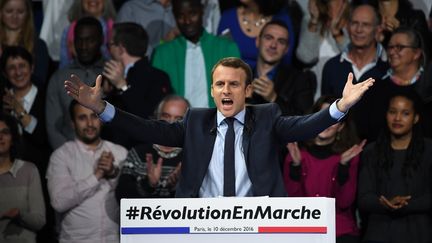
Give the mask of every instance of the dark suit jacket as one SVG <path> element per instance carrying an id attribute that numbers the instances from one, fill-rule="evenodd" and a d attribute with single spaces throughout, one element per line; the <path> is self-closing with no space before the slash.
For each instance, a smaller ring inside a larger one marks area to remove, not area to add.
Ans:
<path id="1" fill-rule="evenodd" d="M 277 94 L 277 97 L 274 103 L 278 104 L 281 110 L 283 115 L 298 115 L 305 114 L 312 107 L 317 84 L 316 77 L 314 73 L 310 71 L 301 71 L 291 66 L 287 66 L 279 65 L 276 70 L 275 76 L 273 81 L 274 85 L 274 89 Z M 252 98 L 247 102 L 253 104 L 263 104 L 268 102 L 263 97 L 255 93 L 254 92 Z"/>
<path id="2" fill-rule="evenodd" d="M 25 160 L 35 163 L 39 170 L 43 178 L 45 174 L 47 167 L 51 150 L 48 141 L 45 123 L 45 92 L 39 87 L 36 97 L 32 106 L 29 113 L 31 115 L 37 119 L 37 124 L 34 131 L 31 134 L 24 130 L 22 136 L 22 152 L 20 157 Z"/>
<path id="3" fill-rule="evenodd" d="M 115 92 L 108 97 L 109 102 L 123 110 L 133 114 L 144 118 L 148 118 L 152 116 L 159 102 L 168 94 L 172 93 L 172 89 L 168 75 L 164 72 L 151 66 L 147 58 L 142 58 L 134 64 L 134 65 L 128 72 L 126 79 L 129 89 L 124 92 Z M 124 146 L 129 149 L 137 144 L 108 125 L 104 128 L 103 137 L 105 139 Z"/>
<path id="4" fill-rule="evenodd" d="M 336 122 L 330 115 L 328 109 L 307 116 L 289 117 L 283 117 L 277 105 L 272 103 L 247 107 L 243 137 L 243 147 L 248 174 L 252 184 L 252 192 L 254 196 L 285 196 L 286 194 L 279 165 L 280 158 L 278 151 L 280 145 L 284 145 L 289 142 L 313 138 L 321 131 Z M 216 137 L 216 108 L 197 108 L 189 110 L 182 121 L 171 124 L 165 122 L 146 120 L 126 113 L 117 109 L 116 114 L 111 123 L 135 139 L 143 142 L 159 144 L 174 147 L 183 147 L 183 155 L 181 176 L 176 193 L 176 197 L 197 197 L 203 180 L 206 174 L 213 150 Z"/>

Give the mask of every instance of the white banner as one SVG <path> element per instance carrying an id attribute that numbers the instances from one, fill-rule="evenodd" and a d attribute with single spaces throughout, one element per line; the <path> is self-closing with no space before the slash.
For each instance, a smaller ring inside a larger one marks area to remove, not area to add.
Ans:
<path id="1" fill-rule="evenodd" d="M 335 242 L 335 201 L 331 198 L 282 198 L 254 197 L 238 198 L 227 198 L 165 199 L 121 199 L 121 243 L 144 242 L 193 242 L 216 242 L 221 243 L 221 240 L 239 243 L 239 240 L 246 240 L 250 243 L 263 242 L 269 240 L 273 243 L 280 242 L 286 243 L 290 240 L 303 243 L 316 242 Z"/>

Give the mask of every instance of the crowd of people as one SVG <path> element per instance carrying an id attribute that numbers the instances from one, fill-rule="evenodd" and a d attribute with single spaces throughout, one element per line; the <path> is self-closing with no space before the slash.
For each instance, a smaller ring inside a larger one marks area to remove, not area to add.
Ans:
<path id="1" fill-rule="evenodd" d="M 296 0 L 241 0 L 233 1 L 211 0 L 43 0 L 44 18 L 39 37 L 36 28 L 31 0 L 0 0 L 0 238 L 0 242 L 10 243 L 25 242 L 34 243 L 119 242 L 119 203 L 121 198 L 147 198 L 249 196 L 328 197 L 336 198 L 336 243 L 432 243 L 432 66 L 432 10 L 428 17 L 408 0 L 308 0 L 303 13 Z M 232 180 L 227 178 L 226 143 L 232 134 L 235 148 Z"/>

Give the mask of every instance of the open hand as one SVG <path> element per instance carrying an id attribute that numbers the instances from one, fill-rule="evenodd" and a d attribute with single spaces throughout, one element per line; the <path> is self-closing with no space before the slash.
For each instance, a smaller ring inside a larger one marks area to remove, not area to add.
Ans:
<path id="1" fill-rule="evenodd" d="M 118 89 L 121 89 L 121 87 L 126 86 L 127 82 L 124 77 L 124 67 L 122 63 L 114 60 L 106 61 L 103 72 L 104 77 L 106 77 L 111 84 Z"/>
<path id="2" fill-rule="evenodd" d="M 162 171 L 162 167 L 163 159 L 161 158 L 160 157 L 155 165 L 154 163 L 152 154 L 148 153 L 146 154 L 147 172 L 148 180 L 151 187 L 155 187 L 158 185 L 161 175 Z"/>
<path id="3" fill-rule="evenodd" d="M 252 82 L 253 89 L 255 93 L 262 96 L 267 102 L 274 102 L 276 99 L 277 95 L 274 89 L 274 85 L 273 81 L 269 79 L 265 76 L 262 76 L 258 78 L 255 78 Z"/>
<path id="4" fill-rule="evenodd" d="M 180 176 L 181 168 L 181 161 L 169 175 L 167 179 L 167 183 L 170 187 L 174 188 L 175 187 Z"/>
<path id="5" fill-rule="evenodd" d="M 366 143 L 366 139 L 364 139 L 360 144 L 356 144 L 354 145 L 343 153 L 342 152 L 340 164 L 346 165 L 348 162 L 349 161 L 356 156 L 362 151 L 364 146 Z"/>
<path id="6" fill-rule="evenodd" d="M 102 81 L 102 77 L 100 74 L 96 79 L 95 86 L 91 87 L 82 82 L 80 78 L 76 75 L 72 74 L 69 80 L 66 80 L 64 83 L 67 94 L 74 99 L 79 103 L 84 106 L 93 111 L 97 114 L 101 114 L 105 108 L 105 103 L 102 99 L 102 92 L 101 85 Z"/>
<path id="7" fill-rule="evenodd" d="M 297 166 L 301 164 L 301 160 L 302 158 L 300 150 L 298 146 L 297 142 L 292 142 L 294 143 L 289 143 L 287 144 L 287 148 L 295 166 Z"/>
<path id="8" fill-rule="evenodd" d="M 345 113 L 346 112 L 354 105 L 358 102 L 367 90 L 373 85 L 375 81 L 373 78 L 369 78 L 366 80 L 362 82 L 355 84 L 352 83 L 353 78 L 353 74 L 350 72 L 348 75 L 346 83 L 344 88 L 343 91 L 342 97 L 337 104 L 337 106 L 338 110 Z"/>

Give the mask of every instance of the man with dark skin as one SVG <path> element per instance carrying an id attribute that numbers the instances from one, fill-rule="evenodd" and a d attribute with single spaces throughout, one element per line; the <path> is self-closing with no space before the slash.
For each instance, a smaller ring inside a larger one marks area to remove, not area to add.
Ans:
<path id="1" fill-rule="evenodd" d="M 203 6 L 200 0 L 173 0 L 172 4 L 174 16 L 181 35 L 169 42 L 163 43 L 154 50 L 152 61 L 153 66 L 164 71 L 169 75 L 172 86 L 176 94 L 180 95 L 188 99 L 192 107 L 213 107 L 214 104 L 210 94 L 211 77 L 210 75 L 213 65 L 222 58 L 227 57 L 239 57 L 240 53 L 235 43 L 227 39 L 210 34 L 203 28 Z"/>
<path id="2" fill-rule="evenodd" d="M 212 78 L 211 93 L 217 108 L 200 109 L 189 109 L 183 120 L 175 123 L 169 124 L 163 122 L 140 119 L 115 108 L 110 104 L 102 100 L 101 87 L 102 77 L 98 76 L 95 87 L 91 87 L 82 82 L 76 75 L 72 75 L 70 79 L 65 81 L 65 87 L 67 94 L 75 99 L 83 105 L 96 112 L 101 119 L 112 124 L 139 141 L 169 146 L 182 147 L 184 151 L 181 174 L 176 193 L 176 197 L 261 196 L 286 196 L 279 165 L 280 161 L 277 149 L 288 142 L 308 139 L 313 137 L 326 128 L 337 122 L 362 96 L 373 84 L 374 80 L 370 79 L 358 84 L 352 84 L 353 75 L 349 73 L 342 98 L 332 104 L 329 108 L 307 116 L 288 117 L 280 115 L 280 110 L 275 103 L 252 106 L 246 106 L 245 101 L 247 94 L 251 92 L 252 73 L 250 67 L 239 58 L 224 58 L 215 65 L 212 71 Z M 229 132 L 234 144 L 226 146 L 234 157 L 226 159 L 224 145 L 225 135 Z M 229 184 L 231 188 L 227 191 L 224 184 Z M 224 167 L 231 167 L 230 171 L 225 172 Z"/>
<path id="3" fill-rule="evenodd" d="M 93 86 L 96 76 L 102 73 L 104 62 L 100 49 L 103 42 L 103 36 L 102 27 L 97 19 L 90 17 L 86 17 L 78 20 L 75 30 L 75 37 L 74 44 L 77 56 L 73 63 L 62 69 L 57 70 L 50 79 L 47 90 L 46 109 L 46 124 L 49 142 L 52 148 L 55 149 L 62 145 L 65 142 L 73 139 L 75 135 L 71 124 L 68 112 L 68 107 L 72 99 L 66 95 L 63 90 L 63 81 L 68 78 L 72 74 L 80 75 L 85 83 Z"/>

